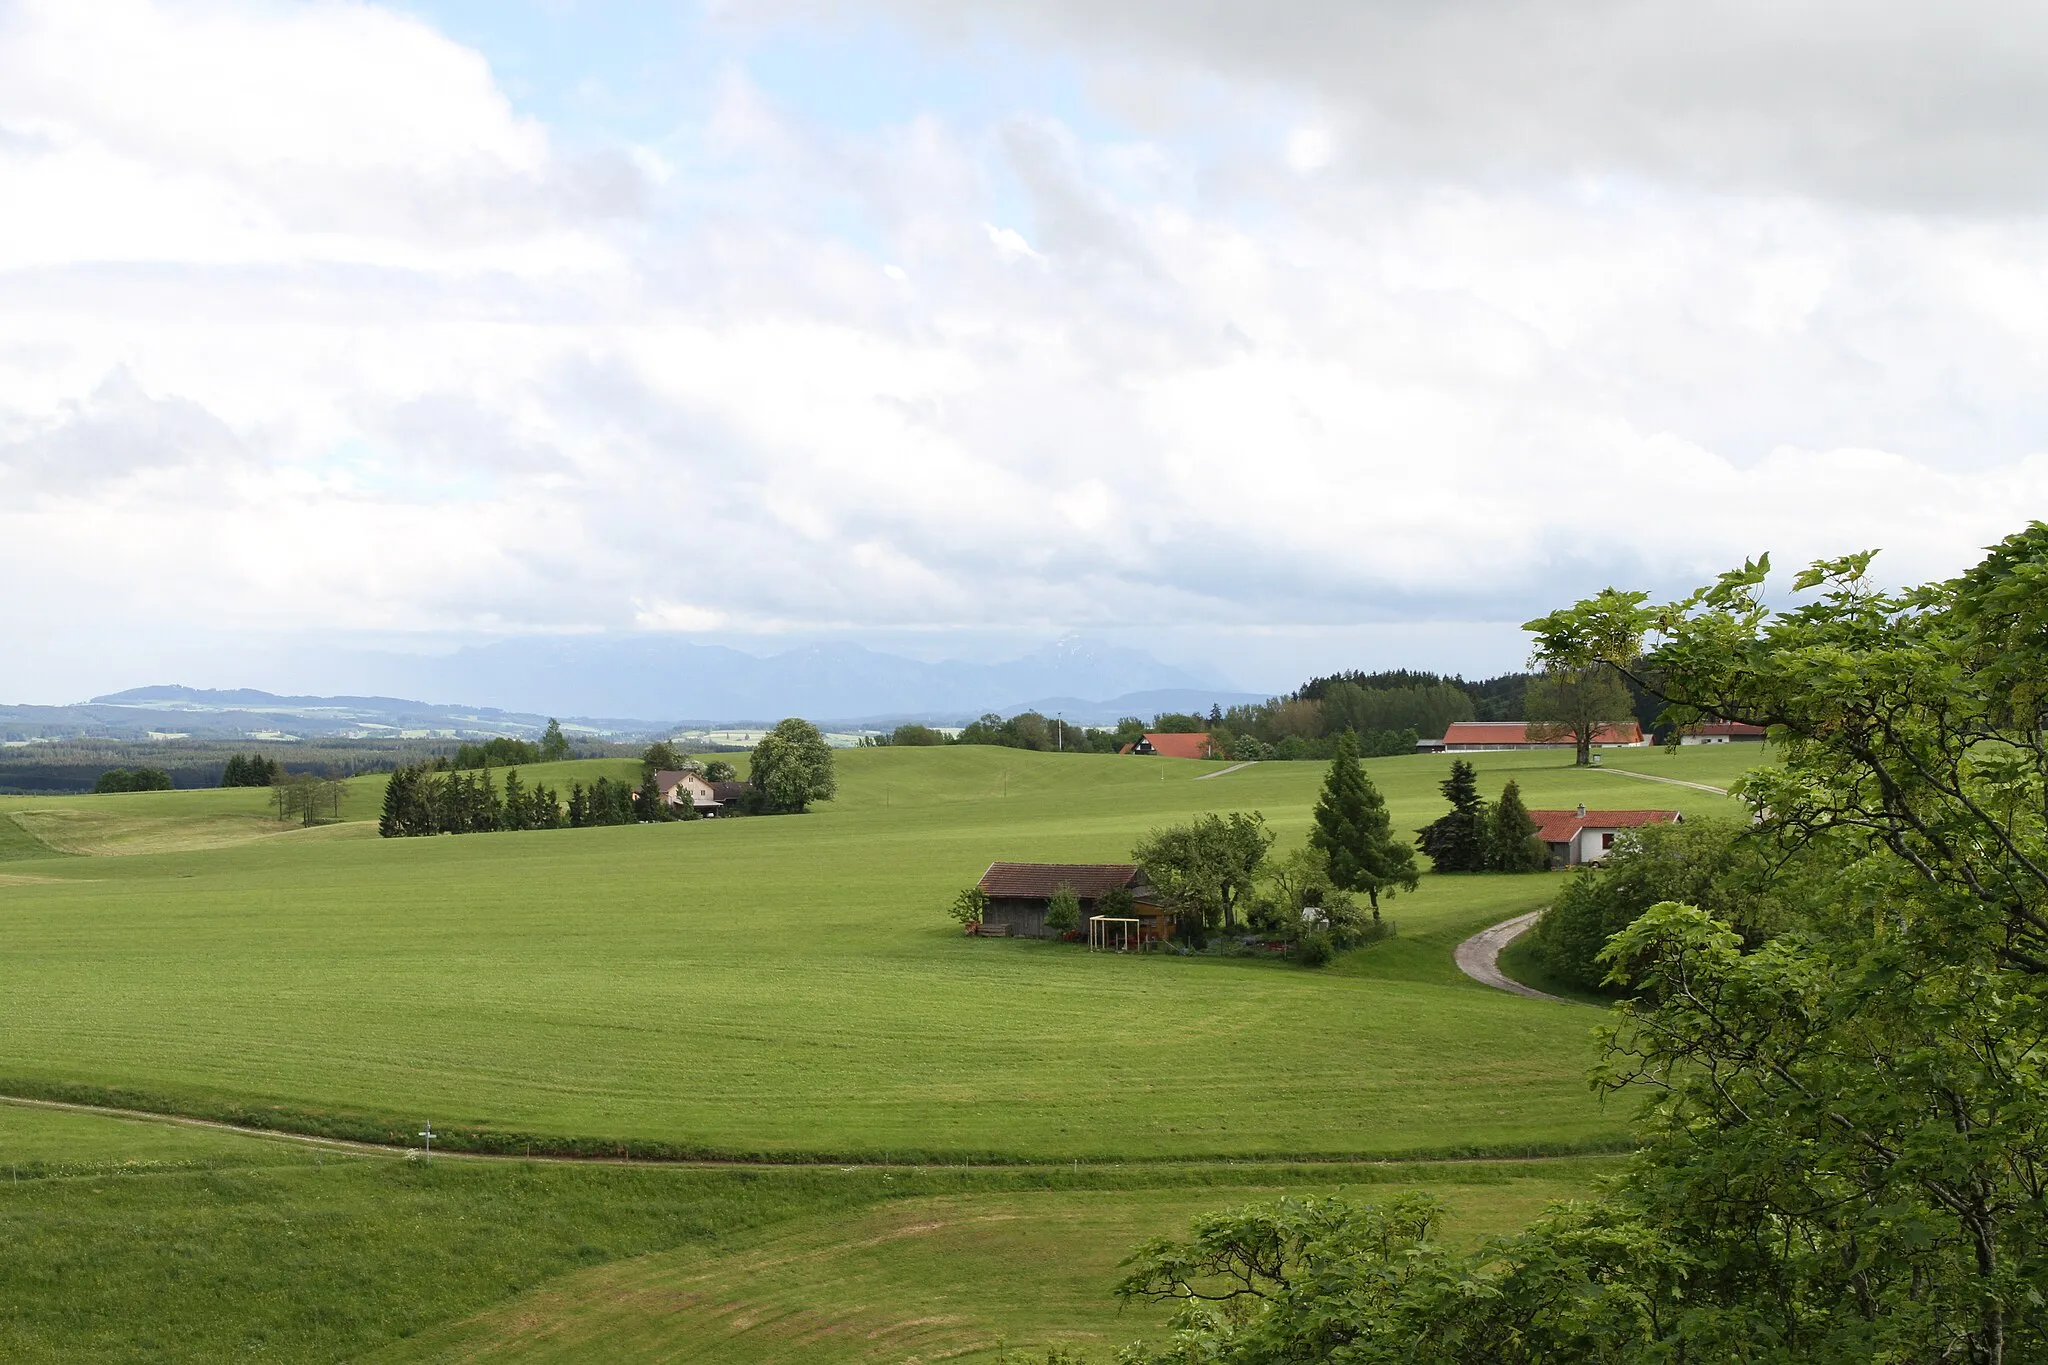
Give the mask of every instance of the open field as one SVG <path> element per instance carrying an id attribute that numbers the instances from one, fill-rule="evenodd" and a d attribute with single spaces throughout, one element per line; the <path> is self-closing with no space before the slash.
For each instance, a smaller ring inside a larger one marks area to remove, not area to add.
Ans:
<path id="1" fill-rule="evenodd" d="M 844 797 L 813 816 L 385 842 L 339 827 L 187 852 L 12 861 L 9 872 L 94 880 L 13 885 L 0 892 L 0 1087 L 20 1092 L 94 1086 L 194 1112 L 246 1112 L 291 1125 L 494 1130 L 511 1150 L 582 1140 L 688 1153 L 1114 1159 L 1544 1151 L 1619 1141 L 1625 1118 L 1586 1093 L 1589 1014 L 1484 990 L 1449 970 L 1447 944 L 1475 927 L 1543 902 L 1551 878 L 1435 878 L 1391 906 L 1404 937 L 1317 974 L 1274 963 L 1101 956 L 1045 945 L 960 940 L 940 910 L 991 858 L 1118 859 L 1147 827 L 1205 808 L 1262 808 L 1288 841 L 1303 837 L 1321 766 L 1268 763 L 1198 783 L 1219 765 L 955 748 L 854 751 L 843 756 Z M 1476 755 L 1489 790 L 1513 772 L 1534 806 L 1598 800 L 1617 779 L 1574 772 L 1549 754 Z M 1373 765 L 1400 825 L 1429 819 L 1446 759 L 1402 758 Z M 1700 813 L 1725 804 L 1705 793 L 1662 787 L 1642 794 Z M 69 798 L 84 807 L 139 798 Z"/>
<path id="2" fill-rule="evenodd" d="M 28 1360 L 659 1359 L 834 1361 L 1005 1357 L 1062 1340 L 1104 1348 L 1159 1329 L 1152 1309 L 1121 1315 L 1106 1293 L 1130 1245 L 1206 1209 L 1286 1190 L 1374 1194 L 1425 1184 L 1452 1205 L 1454 1238 L 1513 1228 L 1549 1201 L 1583 1192 L 1612 1158 L 1359 1165 L 1360 1156 L 1614 1148 L 1628 1117 L 1586 1092 L 1593 1011 L 1490 992 L 1456 974 L 1449 950 L 1473 930 L 1544 902 L 1553 876 L 1436 878 L 1388 906 L 1401 934 L 1314 973 L 1280 961 L 1094 955 L 1059 945 L 961 939 L 942 907 L 992 859 L 1119 860 L 1144 830 L 1204 809 L 1261 809 L 1289 846 L 1304 836 L 1322 765 L 1265 763 L 1199 782 L 1225 765 L 951 748 L 843 752 L 841 799 L 806 817 L 388 841 L 373 835 L 383 778 L 356 779 L 339 826 L 280 831 L 250 790 L 0 801 L 0 1092 L 74 1095 L 308 1130 L 408 1139 L 421 1124 L 500 1148 L 847 1157 L 843 1165 L 726 1168 L 436 1159 L 321 1152 L 280 1140 L 0 1104 L 0 1245 L 29 1250 L 0 1260 L 0 1358 Z M 1673 805 L 1697 816 L 1740 812 L 1711 793 L 1571 770 L 1551 754 L 1474 754 L 1488 796 L 1513 774 L 1532 805 Z M 1434 818 L 1447 758 L 1404 757 L 1370 764 L 1401 828 Z M 633 764 L 606 759 L 522 770 L 553 785 L 632 775 Z M 1656 770 L 1719 782 L 1726 755 L 1693 749 Z"/>
<path id="3" fill-rule="evenodd" d="M 1320 1180 L 1311 1171 L 1240 1187 L 1188 1186 L 928 1194 L 774 1226 L 715 1247 L 699 1245 L 582 1270 L 372 1356 L 379 1365 L 432 1361 L 567 1362 L 594 1358 L 624 1363 L 675 1359 L 677 1341 L 690 1342 L 690 1360 L 733 1364 L 781 1361 L 835 1365 L 912 1359 L 991 1360 L 1059 1344 L 1083 1348 L 1104 1362 L 1127 1340 L 1161 1335 L 1166 1313 L 1155 1305 L 1120 1306 L 1110 1293 L 1121 1260 L 1150 1235 L 1182 1233 L 1200 1212 L 1288 1195 L 1339 1195 L 1364 1204 L 1420 1185 L 1451 1208 L 1445 1238 L 1458 1243 L 1520 1228 L 1553 1202 L 1586 1194 L 1597 1164 L 1583 1161 L 1544 1166 L 1401 1168 L 1356 1173 L 1379 1177 L 1369 1184 L 1350 1183 L 1351 1171 Z"/>
<path id="4" fill-rule="evenodd" d="M 852 1169 L 729 1170 L 335 1156 L 272 1140 L 0 1104 L 0 1246 L 0 1357 L 12 1361 L 272 1359 L 276 1360 L 673 1359 L 683 1341 L 695 1360 L 897 1360 L 976 1345 L 970 1359 L 1054 1340 L 1117 1342 L 1158 1331 L 1157 1311 L 1118 1312 L 1108 1294 L 1117 1262 L 1142 1237 L 1180 1230 L 1195 1212 L 1277 1194 L 1340 1191 L 1364 1201 L 1425 1187 L 1451 1206 L 1453 1239 L 1510 1229 L 1553 1200 L 1581 1195 L 1607 1163 L 1599 1159 L 1310 1168 Z"/>
<path id="5" fill-rule="evenodd" d="M 1756 767 L 1779 761 L 1779 749 L 1763 743 L 1742 743 L 1684 746 L 1671 750 L 1658 747 L 1601 750 L 1602 766 L 1727 788 L 1744 773 Z M 1648 792 L 1657 788 L 1623 779 L 1613 784 L 1617 789 Z M 1629 807 L 1654 803 L 1632 800 L 1626 803 Z"/>

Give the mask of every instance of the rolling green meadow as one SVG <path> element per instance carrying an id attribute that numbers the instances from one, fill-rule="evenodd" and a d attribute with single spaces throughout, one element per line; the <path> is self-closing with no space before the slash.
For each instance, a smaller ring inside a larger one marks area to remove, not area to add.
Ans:
<path id="1" fill-rule="evenodd" d="M 394 840 L 374 834 L 382 778 L 354 779 L 340 825 L 280 830 L 260 789 L 0 800 L 0 1094 L 84 1101 L 315 1134 L 407 1142 L 427 1119 L 452 1147 L 517 1156 L 625 1156 L 739 1164 L 616 1164 L 438 1157 L 430 1164 L 238 1133 L 0 1104 L 1 1357 L 29 1359 L 571 1359 L 602 1351 L 627 1359 L 792 1360 L 995 1359 L 1057 1339 L 1112 1344 L 1158 1326 L 1105 1297 L 1117 1259 L 1139 1238 L 1183 1226 L 1192 1212 L 1276 1191 L 1427 1183 L 1454 1209 L 1453 1236 L 1505 1230 L 1587 1184 L 1627 1139 L 1629 1114 L 1588 1091 L 1596 1010 L 1492 992 L 1455 972 L 1450 949 L 1478 928 L 1545 903 L 1555 877 L 1432 877 L 1387 907 L 1400 933 L 1315 973 L 1275 960 L 1096 955 L 1069 946 L 962 938 L 943 908 L 993 860 L 1120 861 L 1146 830 L 1202 810 L 1262 810 L 1286 848 L 1304 839 L 1323 765 L 1206 763 L 952 747 L 842 751 L 840 798 L 807 816 Z M 1530 806 L 1655 806 L 1735 819 L 1740 809 L 1712 792 L 1572 769 L 1555 754 L 1476 754 L 1484 794 L 1515 776 Z M 1410 756 L 1368 763 L 1400 829 L 1433 819 L 1449 758 Z M 1760 754 L 1718 748 L 1603 756 L 1656 775 L 1723 786 Z M 635 775 L 632 763 L 593 761 L 523 768 L 549 785 Z"/>

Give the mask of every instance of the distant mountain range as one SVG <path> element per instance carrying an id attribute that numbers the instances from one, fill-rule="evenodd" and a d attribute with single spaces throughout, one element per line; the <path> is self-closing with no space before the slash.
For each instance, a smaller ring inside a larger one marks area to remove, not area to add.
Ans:
<path id="1" fill-rule="evenodd" d="M 1137 651 L 1068 638 L 1006 663 L 925 662 L 845 644 L 802 647 L 767 657 L 667 637 L 510 641 L 438 657 L 378 655 L 373 669 L 392 693 L 467 698 L 463 703 L 424 702 L 396 695 L 282 696 L 256 690 L 150 686 L 104 695 L 74 706 L 0 706 L 0 741 L 92 735 L 141 738 L 148 734 L 337 736 L 423 734 L 461 736 L 537 734 L 551 714 L 585 732 L 629 736 L 684 728 L 759 725 L 795 714 L 838 728 L 885 727 L 906 721 L 959 725 L 982 713 L 1036 710 L 1083 725 L 1108 725 L 1128 714 L 1148 718 L 1162 711 L 1203 712 L 1265 697 L 1224 688 Z"/>
<path id="2" fill-rule="evenodd" d="M 845 643 L 805 646 L 764 657 L 669 636 L 514 639 L 435 658 L 386 656 L 380 688 L 415 696 L 458 697 L 473 704 L 561 715 L 642 717 L 668 724 L 710 725 L 770 721 L 792 714 L 822 721 L 920 720 L 929 723 L 959 722 L 989 711 L 1011 712 L 1076 699 L 1070 720 L 1090 706 L 1112 723 L 1122 713 L 1106 714 L 1135 694 L 1173 693 L 1160 710 L 1232 702 L 1249 696 L 1138 651 L 1068 636 L 1018 659 L 1000 663 L 926 662 Z"/>

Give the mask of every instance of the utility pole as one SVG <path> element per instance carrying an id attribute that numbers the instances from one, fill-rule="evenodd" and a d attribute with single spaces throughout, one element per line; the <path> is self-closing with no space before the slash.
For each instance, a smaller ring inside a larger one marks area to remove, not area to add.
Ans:
<path id="1" fill-rule="evenodd" d="M 431 1122 L 427 1121 L 423 1129 L 419 1134 L 425 1140 L 425 1160 L 431 1161 L 431 1142 L 434 1135 L 431 1129 Z"/>

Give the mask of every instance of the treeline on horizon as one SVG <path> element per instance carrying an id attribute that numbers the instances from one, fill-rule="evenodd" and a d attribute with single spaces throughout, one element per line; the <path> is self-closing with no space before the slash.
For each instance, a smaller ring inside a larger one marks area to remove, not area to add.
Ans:
<path id="1" fill-rule="evenodd" d="M 242 785 L 270 786 L 280 777 L 297 774 L 332 780 L 387 772 L 417 762 L 444 767 L 483 767 L 464 753 L 506 743 L 536 746 L 517 740 L 464 743 L 451 739 L 258 741 L 267 770 L 262 780 L 252 780 L 248 769 L 232 770 L 235 759 L 249 760 L 250 739 L 212 738 L 142 741 L 89 739 L 36 743 L 0 748 L 0 794 L 41 795 L 90 794 L 103 775 L 115 770 L 151 769 L 167 776 L 170 788 L 184 790 Z M 564 758 L 634 757 L 640 751 L 637 745 L 577 738 Z M 494 755 L 490 767 L 512 766 Z"/>
<path id="2" fill-rule="evenodd" d="M 1151 720 L 1126 716 L 1113 727 L 1079 727 L 1029 711 L 1007 718 L 991 713 L 971 723 L 955 739 L 925 725 L 909 724 L 867 742 L 881 747 L 949 744 L 990 745 L 1032 750 L 1115 753 L 1147 733 L 1209 733 L 1220 757 L 1236 760 L 1330 760 L 1340 734 L 1355 734 L 1362 758 L 1414 753 L 1419 739 L 1440 737 L 1455 721 L 1521 721 L 1531 673 L 1519 672 L 1478 681 L 1411 669 L 1377 672 L 1349 671 L 1313 678 L 1291 693 L 1259 703 L 1212 709 L 1207 716 L 1164 712 Z M 1634 710 L 1648 729 L 1661 707 L 1661 701 L 1637 695 Z"/>

